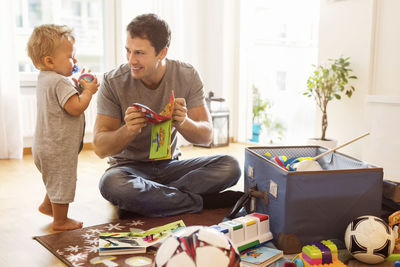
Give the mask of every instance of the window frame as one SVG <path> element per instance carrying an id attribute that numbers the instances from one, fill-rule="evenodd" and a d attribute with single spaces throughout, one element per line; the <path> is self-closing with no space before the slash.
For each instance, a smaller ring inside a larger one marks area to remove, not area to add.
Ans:
<path id="1" fill-rule="evenodd" d="M 123 46 L 122 41 L 122 37 L 116 35 L 115 33 L 121 31 L 120 21 L 121 7 L 121 0 L 112 1 L 102 0 L 103 8 L 103 31 L 104 59 L 104 72 L 111 69 L 116 67 L 121 61 L 117 56 L 119 53 L 118 48 Z M 38 72 L 18 72 L 21 87 L 35 87 L 37 82 Z M 22 27 L 16 27 L 17 34 L 25 33 L 28 31 L 26 19 L 28 15 L 27 4 L 27 0 L 20 0 L 21 5 L 24 7 L 22 11 L 23 14 Z M 103 74 L 103 72 L 95 72 L 94 74 L 98 76 Z"/>

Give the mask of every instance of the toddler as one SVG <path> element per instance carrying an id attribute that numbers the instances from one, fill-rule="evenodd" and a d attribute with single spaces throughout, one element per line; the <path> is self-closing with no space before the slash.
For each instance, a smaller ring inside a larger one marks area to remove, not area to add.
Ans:
<path id="1" fill-rule="evenodd" d="M 95 77 L 92 82 L 82 79 L 78 83 L 82 86 L 82 90 L 77 86 L 78 82 L 74 78 L 75 86 L 66 78 L 72 75 L 77 62 L 75 58 L 75 40 L 72 30 L 66 26 L 49 24 L 36 27 L 31 35 L 27 46 L 28 54 L 36 68 L 40 70 L 37 83 L 37 119 L 33 145 L 33 155 L 35 164 L 41 173 L 47 192 L 43 201 L 39 207 L 40 212 L 53 217 L 52 229 L 57 231 L 61 231 L 77 229 L 83 226 L 82 222 L 68 218 L 69 203 L 74 201 L 77 176 L 77 166 L 78 156 L 83 144 L 84 127 L 85 123 L 84 112 L 92 99 L 92 95 L 96 93 L 99 85 Z"/>

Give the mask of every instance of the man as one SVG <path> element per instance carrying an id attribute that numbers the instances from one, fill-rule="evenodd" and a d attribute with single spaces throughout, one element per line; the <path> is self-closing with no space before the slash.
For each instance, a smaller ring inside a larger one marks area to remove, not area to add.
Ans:
<path id="1" fill-rule="evenodd" d="M 178 214 L 200 212 L 203 208 L 232 207 L 234 203 L 244 193 L 231 191 L 219 192 L 237 183 L 241 173 L 237 160 L 227 155 L 210 156 L 186 160 L 178 160 L 180 153 L 177 147 L 177 131 L 190 142 L 197 144 L 210 144 L 212 136 L 212 126 L 209 112 L 205 104 L 203 85 L 197 72 L 191 65 L 166 58 L 170 41 L 170 29 L 166 22 L 152 13 L 136 17 L 127 27 L 126 54 L 128 62 L 105 74 L 104 79 L 98 94 L 98 111 L 94 132 L 95 153 L 102 158 L 109 156 L 110 168 L 104 173 L 99 185 L 102 196 L 118 207 L 120 218 L 129 212 L 153 217 L 170 216 Z M 171 159 L 155 161 L 149 159 L 151 132 L 151 123 L 148 123 L 144 113 L 131 106 L 136 102 L 147 106 L 159 114 L 168 102 L 172 91 L 174 92 L 175 100 L 172 116 Z"/>

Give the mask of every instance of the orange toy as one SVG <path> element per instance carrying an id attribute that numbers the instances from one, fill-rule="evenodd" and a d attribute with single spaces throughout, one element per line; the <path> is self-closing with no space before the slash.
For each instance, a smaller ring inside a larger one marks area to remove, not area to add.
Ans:
<path id="1" fill-rule="evenodd" d="M 399 227 L 400 221 L 400 211 L 397 211 L 390 215 L 388 218 L 390 228 L 394 229 L 395 226 L 398 226 L 397 231 L 397 236 L 395 236 L 395 245 L 393 253 L 395 254 L 399 254 L 400 252 L 400 225 Z"/>

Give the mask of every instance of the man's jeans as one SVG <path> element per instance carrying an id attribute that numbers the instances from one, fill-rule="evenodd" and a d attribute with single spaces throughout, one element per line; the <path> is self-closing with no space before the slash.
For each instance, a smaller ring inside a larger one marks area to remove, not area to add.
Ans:
<path id="1" fill-rule="evenodd" d="M 200 194 L 216 193 L 236 184 L 241 175 L 241 171 L 238 161 L 233 157 L 226 155 L 216 155 L 183 160 L 166 160 L 147 162 L 135 162 L 124 165 L 111 168 L 106 171 L 100 181 L 99 185 L 100 191 L 103 197 L 121 209 L 151 217 L 157 217 L 170 216 L 185 213 L 195 213 L 203 210 L 203 201 Z"/>

